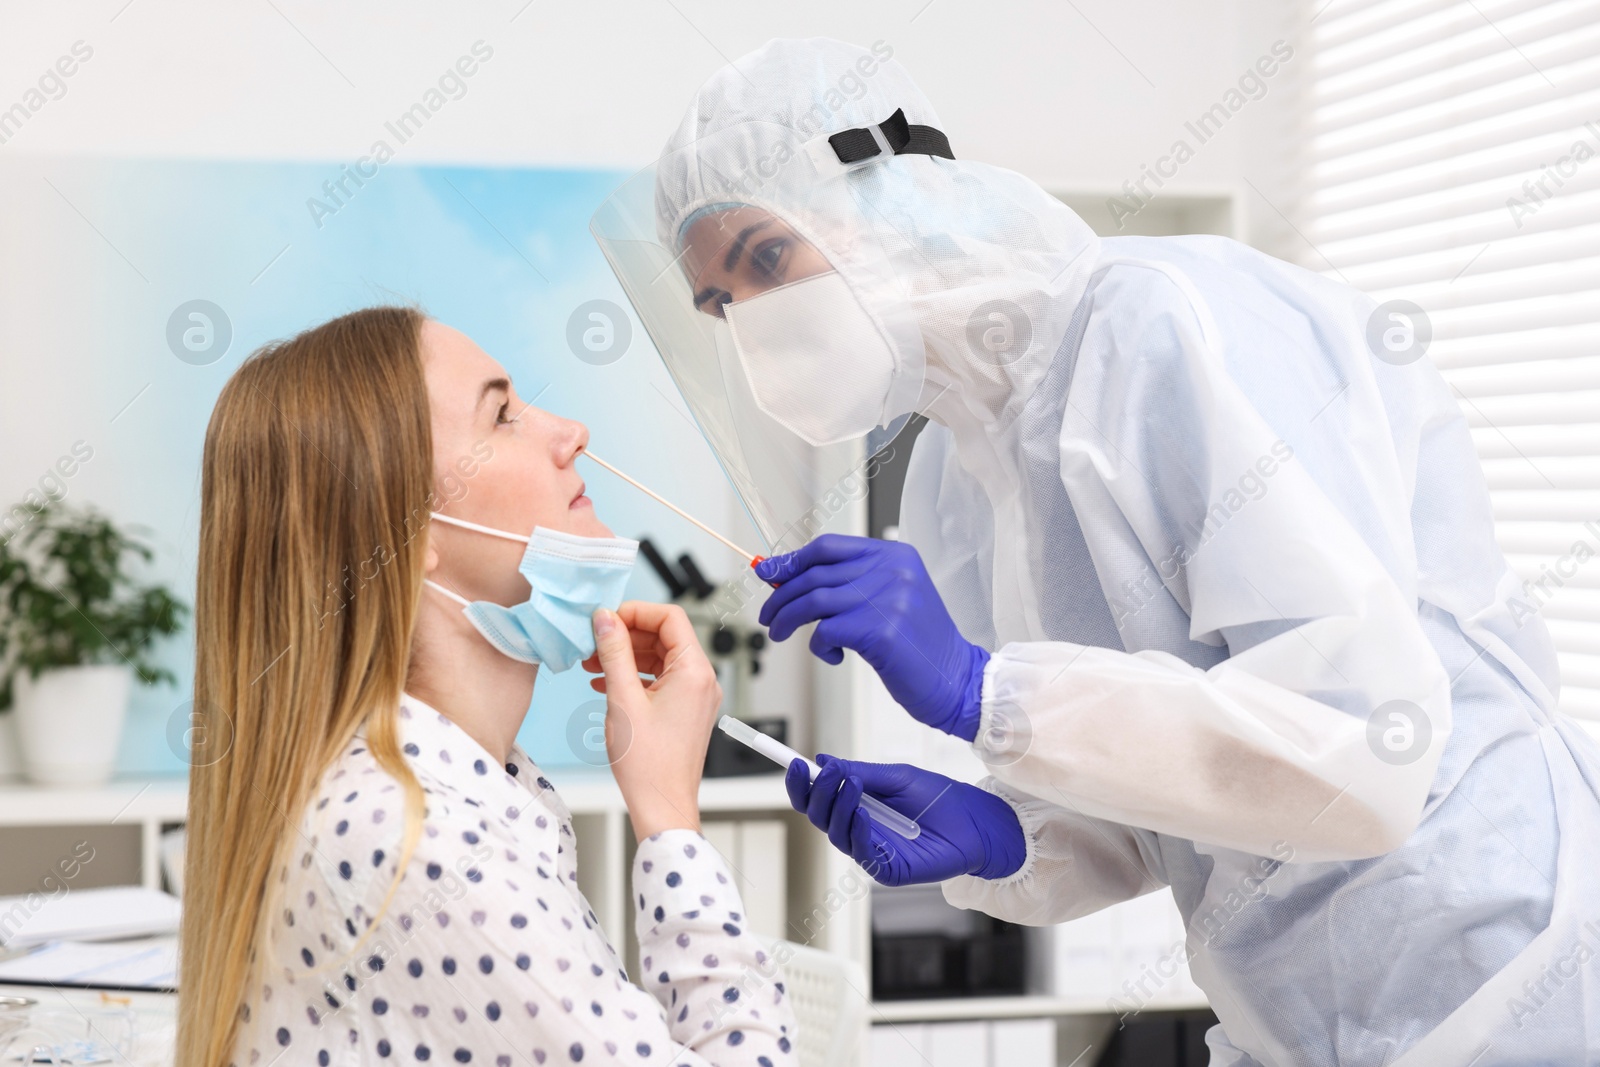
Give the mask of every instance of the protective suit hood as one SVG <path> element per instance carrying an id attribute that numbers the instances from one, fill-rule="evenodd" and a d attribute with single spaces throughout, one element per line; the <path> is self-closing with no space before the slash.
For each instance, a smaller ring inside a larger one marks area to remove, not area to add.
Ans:
<path id="1" fill-rule="evenodd" d="M 1098 238 L 1069 208 L 1019 173 L 961 158 L 960 133 L 945 130 L 933 108 L 882 41 L 867 49 L 824 38 L 773 41 L 715 74 L 698 92 L 658 163 L 654 196 L 660 244 L 681 253 L 685 227 L 707 211 L 737 203 L 766 208 L 818 246 L 894 344 L 896 367 L 879 424 L 920 409 L 945 424 L 1000 420 L 1043 374 L 1064 336 L 1097 254 Z M 814 144 L 842 131 L 873 128 L 899 111 L 910 125 L 931 127 L 950 136 L 956 159 L 915 153 L 879 156 L 848 171 L 855 197 L 815 197 L 812 175 L 773 148 L 773 126 L 790 131 L 795 144 Z M 881 248 L 887 271 L 873 258 Z"/>

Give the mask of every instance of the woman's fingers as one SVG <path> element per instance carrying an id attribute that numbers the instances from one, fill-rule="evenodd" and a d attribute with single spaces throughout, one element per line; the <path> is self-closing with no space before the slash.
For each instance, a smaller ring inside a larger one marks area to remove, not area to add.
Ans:
<path id="1" fill-rule="evenodd" d="M 642 664 L 648 661 L 650 670 L 641 665 L 641 670 L 658 675 L 658 679 L 687 667 L 697 679 L 702 675 L 714 675 L 693 626 L 683 609 L 676 605 L 637 601 L 622 603 L 617 613 L 636 635 L 645 638 L 638 649 Z"/>
<path id="2" fill-rule="evenodd" d="M 588 668 L 600 667 L 603 677 L 592 680 L 591 687 L 607 695 L 607 745 L 612 772 L 620 788 L 638 840 L 667 828 L 699 829 L 698 790 L 708 742 L 722 698 L 716 675 L 700 646 L 693 627 L 681 607 L 630 600 L 613 612 L 602 609 L 595 613 L 597 653 Z M 612 730 L 612 712 L 621 712 L 616 718 L 620 729 Z"/>
<path id="3" fill-rule="evenodd" d="M 693 627 L 682 608 L 674 604 L 664 604 L 645 601 L 626 601 L 618 607 L 617 613 L 634 633 L 655 635 L 665 647 L 672 648 L 696 641 Z"/>
<path id="4" fill-rule="evenodd" d="M 656 634 L 649 632 L 637 632 L 630 630 L 629 635 L 633 647 L 635 658 L 641 673 L 653 673 L 660 665 L 660 641 Z M 588 673 L 595 674 L 603 673 L 597 653 L 582 661 L 582 666 Z"/>
<path id="5" fill-rule="evenodd" d="M 683 635 L 676 628 L 676 621 L 668 619 L 672 611 L 682 611 L 671 605 L 651 604 L 644 602 L 627 602 L 614 613 L 626 626 L 637 672 L 641 677 L 641 685 L 649 686 L 667 667 L 667 650 L 660 632 L 663 626 L 671 625 L 673 638 L 681 639 Z M 591 674 L 603 675 L 604 669 L 597 647 L 597 652 L 581 662 L 583 669 Z M 605 681 L 602 677 L 591 680 L 590 687 L 599 694 L 607 692 Z M 643 628 L 634 629 L 636 624 Z"/>
<path id="6" fill-rule="evenodd" d="M 598 677 L 589 682 L 590 688 L 597 693 L 606 694 L 607 692 L 606 682 L 604 677 Z M 655 678 L 641 675 L 639 680 L 641 685 L 647 689 L 654 684 Z"/>
<path id="7" fill-rule="evenodd" d="M 653 684 L 654 676 L 662 670 L 663 664 L 657 650 L 658 640 L 654 634 L 641 634 L 627 631 L 632 650 L 635 670 L 639 676 L 639 682 L 642 688 Z M 590 681 L 590 688 L 596 692 L 604 694 L 608 692 L 601 656 L 600 643 L 597 637 L 597 651 L 581 663 L 586 672 L 602 676 Z"/>
<path id="8" fill-rule="evenodd" d="M 597 648 L 596 656 L 603 670 L 608 695 L 613 701 L 643 698 L 643 686 L 640 680 L 627 630 L 617 615 L 602 607 L 594 613 L 593 622 Z"/>

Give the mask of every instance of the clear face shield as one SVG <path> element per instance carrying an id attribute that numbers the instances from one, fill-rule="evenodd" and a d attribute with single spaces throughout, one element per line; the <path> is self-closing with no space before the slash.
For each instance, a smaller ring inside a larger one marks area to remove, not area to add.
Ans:
<path id="1" fill-rule="evenodd" d="M 590 229 L 771 552 L 797 547 L 817 531 L 817 509 L 836 487 L 819 483 L 821 447 L 868 437 L 886 441 L 915 406 L 922 386 L 922 343 L 885 248 L 873 228 L 872 182 L 861 181 L 860 167 L 840 164 L 824 136 L 808 143 L 786 127 L 749 122 L 669 154 L 618 188 L 593 217 Z M 859 493 L 865 493 L 865 470 L 858 470 Z"/>

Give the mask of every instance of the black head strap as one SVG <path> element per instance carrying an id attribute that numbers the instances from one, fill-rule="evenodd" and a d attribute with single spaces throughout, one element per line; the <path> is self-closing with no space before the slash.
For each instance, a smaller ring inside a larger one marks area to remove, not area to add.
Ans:
<path id="1" fill-rule="evenodd" d="M 955 158 L 945 134 L 933 127 L 908 123 L 902 109 L 898 109 L 891 117 L 876 127 L 895 154 L 923 154 L 951 159 Z M 881 150 L 869 127 L 846 129 L 827 138 L 841 163 L 850 164 L 879 155 Z"/>

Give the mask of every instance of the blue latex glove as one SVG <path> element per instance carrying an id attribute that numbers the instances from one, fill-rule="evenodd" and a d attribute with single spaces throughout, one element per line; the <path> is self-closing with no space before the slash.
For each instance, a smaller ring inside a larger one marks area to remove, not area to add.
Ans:
<path id="1" fill-rule="evenodd" d="M 803 760 L 792 761 L 784 780 L 793 807 L 826 833 L 836 848 L 850 856 L 878 882 L 890 886 L 938 882 L 967 873 L 989 879 L 1003 878 L 1019 869 L 1026 858 L 1026 841 L 1015 811 L 1005 800 L 980 788 L 912 765 L 849 761 L 818 754 L 819 774 L 813 783 Z M 921 827 L 920 835 L 911 841 L 883 828 L 858 804 L 864 791 L 871 794 L 892 808 L 914 819 Z"/>
<path id="2" fill-rule="evenodd" d="M 755 568 L 761 580 L 780 583 L 762 607 L 759 619 L 776 642 L 785 640 L 804 624 L 819 622 L 810 641 L 811 652 L 832 665 L 842 661 L 844 648 L 853 649 L 876 670 L 892 697 L 917 720 L 970 742 L 975 738 L 979 723 L 983 675 L 990 653 L 964 639 L 947 611 L 917 551 L 908 544 L 826 533 L 794 552 L 768 558 Z"/>

